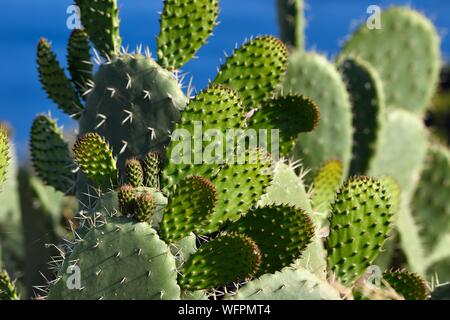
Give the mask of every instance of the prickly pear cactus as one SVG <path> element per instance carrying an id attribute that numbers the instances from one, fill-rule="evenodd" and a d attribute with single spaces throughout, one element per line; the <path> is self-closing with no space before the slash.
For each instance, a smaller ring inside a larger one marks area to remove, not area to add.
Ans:
<path id="1" fill-rule="evenodd" d="M 365 23 L 350 37 L 343 50 L 343 55 L 352 54 L 360 57 L 368 62 L 376 68 L 383 82 L 386 96 L 386 104 L 388 108 L 403 108 L 419 115 L 423 115 L 431 100 L 437 86 L 441 64 L 440 47 L 440 39 L 436 30 L 431 21 L 418 12 L 407 7 L 393 7 L 383 12 L 379 18 L 382 24 L 381 29 L 370 30 Z"/>
<path id="2" fill-rule="evenodd" d="M 7 274 L 1 271 L 0 272 L 0 301 L 5 300 L 19 300 L 19 296 L 14 286 L 14 285 Z"/>
<path id="3" fill-rule="evenodd" d="M 0 189 L 3 184 L 5 179 L 9 158 L 9 143 L 7 134 L 6 130 L 7 129 L 2 126 L 0 126 Z"/>

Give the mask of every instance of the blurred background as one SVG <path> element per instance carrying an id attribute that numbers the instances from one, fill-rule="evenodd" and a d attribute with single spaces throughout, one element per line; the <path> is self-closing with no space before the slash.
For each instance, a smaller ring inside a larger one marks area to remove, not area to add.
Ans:
<path id="1" fill-rule="evenodd" d="M 54 104 L 47 98 L 38 81 L 35 58 L 35 51 L 38 40 L 42 36 L 50 39 L 61 62 L 65 61 L 66 46 L 70 31 L 65 24 L 70 15 L 67 10 L 74 0 L 15 0 L 2 7 L 2 15 L 0 19 L 0 28 L 3 32 L 0 48 L 0 120 L 9 122 L 14 130 L 14 138 L 20 162 L 25 162 L 28 157 L 28 136 L 33 118 L 40 112 L 50 111 L 69 132 L 75 130 L 74 123 L 66 116 L 59 112 Z M 385 1 L 363 0 L 309 0 L 306 14 L 308 22 L 307 35 L 307 47 L 326 54 L 331 58 L 337 53 L 346 36 L 363 20 L 367 18 L 367 6 L 375 4 L 384 8 L 391 4 L 408 4 L 426 14 L 435 24 L 442 37 L 442 48 L 445 58 L 450 57 L 450 40 L 447 35 L 450 25 L 450 0 L 419 0 L 409 1 L 393 0 Z M 213 78 L 224 57 L 224 52 L 231 52 L 237 41 L 241 43 L 246 37 L 262 34 L 278 34 L 275 5 L 275 0 L 221 0 L 220 27 L 215 29 L 215 34 L 198 54 L 199 59 L 190 62 L 182 71 L 188 73 L 187 79 L 192 76 L 197 91 L 206 86 L 209 78 Z M 159 32 L 158 12 L 162 10 L 162 0 L 135 0 L 131 1 L 119 0 L 121 12 L 121 32 L 125 45 L 129 45 L 130 49 L 141 43 L 155 51 L 156 36 Z"/>

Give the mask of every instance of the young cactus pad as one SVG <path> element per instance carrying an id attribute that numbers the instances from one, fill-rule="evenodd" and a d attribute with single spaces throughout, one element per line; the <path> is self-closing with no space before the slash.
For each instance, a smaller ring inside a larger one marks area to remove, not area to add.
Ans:
<path id="1" fill-rule="evenodd" d="M 379 181 L 366 177 L 358 177 L 350 180 L 339 190 L 332 205 L 330 219 L 330 233 L 327 240 L 328 258 L 328 267 L 344 285 L 349 285 L 357 279 L 373 262 L 382 249 L 383 245 L 391 230 L 392 208 L 390 197 Z"/>
<path id="2" fill-rule="evenodd" d="M 8 165 L 9 159 L 9 138 L 8 138 L 6 129 L 2 126 L 0 126 L 0 190 L 2 186 L 5 179 L 5 177 Z"/>

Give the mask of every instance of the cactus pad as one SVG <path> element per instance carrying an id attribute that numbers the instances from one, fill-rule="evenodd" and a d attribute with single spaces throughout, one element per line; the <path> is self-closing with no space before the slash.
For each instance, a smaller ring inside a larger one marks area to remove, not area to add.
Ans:
<path id="1" fill-rule="evenodd" d="M 421 277 L 413 273 L 407 271 L 401 270 L 391 271 L 383 273 L 383 280 L 387 282 L 395 291 L 401 295 L 407 300 L 428 300 L 430 297 L 430 293 L 426 283 Z"/>
<path id="2" fill-rule="evenodd" d="M 180 289 L 177 284 L 175 260 L 166 244 L 158 238 L 156 232 L 148 224 L 131 222 L 125 219 L 114 218 L 102 226 L 92 229 L 83 240 L 75 246 L 71 255 L 65 259 L 59 274 L 60 278 L 58 282 L 50 287 L 48 299 L 72 299 L 93 300 L 97 299 L 114 300 L 118 299 L 169 300 L 180 298 Z M 73 289 L 67 287 L 71 280 L 71 268 L 78 267 L 80 271 L 80 283 L 81 287 Z"/>
<path id="3" fill-rule="evenodd" d="M 233 282 L 250 278 L 256 274 L 260 266 L 261 260 L 261 254 L 256 244 L 249 238 L 245 236 L 237 234 L 226 234 L 208 242 L 198 249 L 184 265 L 181 271 L 182 273 L 179 277 L 179 281 L 181 288 L 189 290 L 198 290 L 224 286 Z"/>
<path id="4" fill-rule="evenodd" d="M 142 165 L 144 172 L 144 185 L 147 187 L 155 188 L 159 189 L 160 187 L 161 164 L 161 160 L 158 153 L 149 152 L 145 157 L 143 161 Z"/>
<path id="5" fill-rule="evenodd" d="M 37 59 L 39 75 L 41 83 L 49 98 L 55 102 L 61 110 L 70 116 L 77 118 L 80 116 L 80 112 L 83 110 L 79 99 L 77 93 L 73 87 L 71 81 L 69 80 L 60 66 L 56 56 L 51 47 L 50 43 L 45 39 L 40 39 L 37 50 Z"/>
<path id="6" fill-rule="evenodd" d="M 249 41 L 239 48 L 235 50 L 222 66 L 214 82 L 216 84 L 222 84 L 230 87 L 239 93 L 247 110 L 258 107 L 263 100 L 269 98 L 273 95 L 274 90 L 280 82 L 286 70 L 287 54 L 287 50 L 284 44 L 279 40 L 271 36 L 261 36 Z"/>
<path id="7" fill-rule="evenodd" d="M 378 30 L 370 30 L 365 23 L 360 28 L 348 41 L 343 50 L 343 54 L 354 54 L 367 61 L 377 69 L 383 82 L 386 95 L 386 103 L 387 107 L 405 108 L 421 115 L 429 105 L 438 81 L 441 62 L 439 37 L 431 21 L 419 13 L 406 7 L 393 7 L 383 12 L 380 17 L 382 28 Z"/>
<path id="8" fill-rule="evenodd" d="M 73 148 L 74 156 L 76 162 L 80 167 L 83 173 L 85 174 L 101 188 L 106 189 L 116 184 L 117 182 L 117 171 L 116 162 L 111 151 L 110 147 L 103 137 L 95 133 L 88 133 L 77 140 Z"/>
<path id="9" fill-rule="evenodd" d="M 57 190 L 67 194 L 74 194 L 75 176 L 73 171 L 76 167 L 69 150 L 68 144 L 63 139 L 63 134 L 61 129 L 57 127 L 56 122 L 48 116 L 40 115 L 34 120 L 31 131 L 30 146 L 31 156 L 34 168 L 38 176 L 48 185 L 52 186 Z"/>
<path id="10" fill-rule="evenodd" d="M 126 174 L 128 183 L 134 187 L 139 187 L 143 186 L 144 179 L 144 175 L 141 163 L 140 161 L 134 158 L 127 160 L 125 164 Z"/>
<path id="11" fill-rule="evenodd" d="M 215 205 L 217 201 L 217 191 L 213 184 L 208 180 L 199 176 L 189 176 L 178 184 L 175 191 L 171 193 L 168 206 L 166 208 L 160 228 L 161 232 L 161 237 L 165 240 L 172 242 L 186 237 L 192 232 L 196 233 L 203 226 L 207 225 L 214 210 Z"/>
<path id="12" fill-rule="evenodd" d="M 111 57 L 118 53 L 121 46 L 121 38 L 119 34 L 119 22 L 117 0 L 99 0 L 95 1 L 87 0 L 75 0 L 80 9 L 81 19 L 82 24 L 89 35 L 89 37 L 103 56 L 107 57 Z"/>
<path id="13" fill-rule="evenodd" d="M 161 153 L 170 140 L 169 135 L 175 124 L 180 118 L 179 110 L 185 107 L 186 99 L 173 75 L 160 67 L 152 60 L 140 55 L 127 55 L 113 59 L 111 63 L 103 64 L 95 76 L 95 85 L 88 97 L 86 108 L 80 119 L 80 135 L 90 132 L 96 132 L 105 137 L 110 144 L 118 161 L 119 168 L 123 171 L 125 160 L 134 157 L 143 157 L 150 151 Z"/>
<path id="14" fill-rule="evenodd" d="M 319 108 L 313 101 L 306 97 L 298 95 L 288 95 L 274 98 L 263 102 L 259 110 L 249 119 L 249 128 L 257 130 L 263 129 L 268 130 L 279 130 L 279 140 L 280 153 L 284 156 L 289 155 L 295 145 L 299 133 L 304 132 L 309 132 L 315 129 L 319 122 L 320 114 Z"/>
<path id="15" fill-rule="evenodd" d="M 302 268 L 297 268 L 287 267 L 282 270 L 278 271 L 273 274 L 267 274 L 246 284 L 238 290 L 236 294 L 229 294 L 224 298 L 227 300 L 340 300 L 339 292 L 324 280 Z"/>
<path id="16" fill-rule="evenodd" d="M 328 267 L 344 285 L 350 284 L 363 274 L 367 267 L 371 265 L 381 251 L 384 243 L 391 230 L 392 206 L 389 196 L 379 181 L 366 177 L 358 177 L 350 180 L 339 190 L 332 205 L 330 221 L 330 233 L 327 240 L 328 258 Z"/>
<path id="17" fill-rule="evenodd" d="M 350 169 L 350 174 L 352 175 L 365 173 L 369 167 L 369 163 L 373 156 L 376 147 L 376 143 L 385 106 L 384 105 L 385 101 L 383 85 L 381 80 L 377 72 L 371 65 L 359 58 L 351 57 L 342 60 L 339 64 L 339 69 L 346 83 L 351 99 L 353 115 L 353 128 L 354 126 L 352 159 Z"/>
<path id="18" fill-rule="evenodd" d="M 164 9 L 161 16 L 161 30 L 157 40 L 159 62 L 161 66 L 170 70 L 177 69 L 181 67 L 192 58 L 212 33 L 213 29 L 216 24 L 216 20 L 219 13 L 219 0 L 166 0 L 164 4 Z"/>
<path id="19" fill-rule="evenodd" d="M 93 82 L 93 67 L 88 36 L 84 30 L 76 29 L 72 31 L 69 41 L 67 52 L 67 60 L 72 82 L 77 90 L 80 97 L 86 99 L 85 91 L 87 91 L 88 85 L 89 82 Z"/>
<path id="20" fill-rule="evenodd" d="M 265 273 L 272 273 L 289 265 L 299 258 L 314 236 L 314 226 L 311 220 L 308 216 L 305 211 L 290 206 L 284 205 L 282 206 L 274 206 L 262 207 L 251 210 L 242 218 L 234 224 L 229 227 L 229 231 L 247 235 L 254 240 L 261 251 L 262 259 L 260 269 L 257 275 L 261 275 Z"/>
<path id="21" fill-rule="evenodd" d="M 188 175 L 199 175 L 210 178 L 212 171 L 218 165 L 227 161 L 228 152 L 234 153 L 235 143 L 233 139 L 231 149 L 228 145 L 228 140 L 225 133 L 226 130 L 238 130 L 243 128 L 245 121 L 245 114 L 240 100 L 236 92 L 223 86 L 213 85 L 200 93 L 191 101 L 182 115 L 181 122 L 177 124 L 171 142 L 166 152 L 166 157 L 169 161 L 164 170 L 164 176 L 166 180 L 166 187 L 171 186 L 181 180 Z M 214 137 L 215 132 L 219 135 Z M 216 150 L 217 145 L 220 149 Z"/>

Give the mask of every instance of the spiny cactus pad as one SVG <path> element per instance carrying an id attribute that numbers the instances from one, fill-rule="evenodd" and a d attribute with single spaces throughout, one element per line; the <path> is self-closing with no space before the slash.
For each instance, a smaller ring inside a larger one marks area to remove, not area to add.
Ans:
<path id="1" fill-rule="evenodd" d="M 280 153 L 283 157 L 289 155 L 295 145 L 299 133 L 304 132 L 309 132 L 315 129 L 319 122 L 320 114 L 320 110 L 316 103 L 305 96 L 291 94 L 286 96 L 281 96 L 264 101 L 257 112 L 249 119 L 248 123 L 250 128 L 256 130 L 266 129 L 267 131 L 272 130 L 279 130 L 279 143 Z M 272 146 L 274 143 L 272 134 L 270 134 L 272 138 L 271 142 Z M 268 150 L 273 152 L 270 148 Z"/>
<path id="2" fill-rule="evenodd" d="M 316 211 L 324 213 L 327 217 L 331 208 L 331 204 L 335 197 L 336 193 L 341 185 L 343 178 L 343 168 L 342 163 L 338 160 L 329 160 L 322 165 L 314 178 L 313 183 L 313 193 L 311 198 L 313 209 Z"/>
<path id="3" fill-rule="evenodd" d="M 287 54 L 287 50 L 284 44 L 279 40 L 271 36 L 261 36 L 247 42 L 242 46 L 234 51 L 222 66 L 217 76 L 214 81 L 215 84 L 222 84 L 231 87 L 239 93 L 247 110 L 258 107 L 263 100 L 269 98 L 273 95 L 274 90 L 280 82 L 286 70 Z"/>
<path id="4" fill-rule="evenodd" d="M 305 211 L 287 205 L 279 206 L 261 207 L 251 210 L 242 218 L 228 228 L 229 231 L 247 235 L 254 240 L 261 251 L 262 257 L 261 265 L 257 275 L 261 275 L 265 273 L 272 273 L 289 265 L 299 258 L 304 250 L 311 241 L 314 236 L 314 226 L 311 220 L 308 216 Z"/>
<path id="5" fill-rule="evenodd" d="M 80 119 L 80 134 L 96 132 L 105 137 L 110 144 L 118 161 L 119 168 L 123 171 L 125 160 L 134 157 L 143 157 L 150 151 L 161 153 L 170 140 L 169 134 L 173 130 L 175 123 L 180 120 L 179 110 L 185 107 L 186 99 L 173 75 L 160 67 L 152 60 L 140 55 L 126 55 L 113 59 L 111 63 L 101 65 L 95 77 L 95 85 L 89 95 L 85 111 Z"/>
<path id="6" fill-rule="evenodd" d="M 401 295 L 407 300 L 428 300 L 430 297 L 430 293 L 426 283 L 421 277 L 416 274 L 403 270 L 398 270 L 396 271 L 390 271 L 383 273 L 383 280 L 387 282 L 395 291 Z"/>
<path id="7" fill-rule="evenodd" d="M 166 208 L 160 228 L 161 236 L 164 240 L 172 242 L 188 236 L 192 232 L 197 233 L 203 226 L 207 225 L 214 210 L 215 205 L 217 201 L 217 191 L 213 184 L 208 180 L 199 176 L 189 176 L 178 184 L 175 191 L 171 193 L 168 206 Z"/>
<path id="8" fill-rule="evenodd" d="M 327 240 L 328 258 L 328 269 L 335 274 L 338 279 L 342 281 L 344 285 L 349 285 L 365 272 L 366 268 L 370 266 L 382 249 L 383 245 L 391 230 L 392 206 L 389 196 L 379 181 L 366 177 L 358 177 L 350 180 L 339 190 L 332 206 L 330 219 L 330 233 Z"/>
<path id="9" fill-rule="evenodd" d="M 354 54 L 366 60 L 376 68 L 384 84 L 387 107 L 403 108 L 422 115 L 429 105 L 438 81 L 441 62 L 439 37 L 431 21 L 419 13 L 407 7 L 394 7 L 383 12 L 380 17 L 382 28 L 370 31 L 365 22 L 358 31 L 352 36 L 344 47 L 343 54 Z"/>
<path id="10" fill-rule="evenodd" d="M 200 93 L 190 101 L 186 109 L 182 114 L 181 122 L 177 124 L 172 137 L 172 141 L 166 151 L 167 164 L 164 170 L 165 183 L 166 187 L 173 185 L 188 175 L 201 175 L 209 178 L 217 165 L 226 162 L 228 153 L 234 154 L 236 144 L 235 139 L 228 141 L 225 130 L 238 130 L 243 129 L 245 122 L 245 113 L 241 102 L 236 92 L 224 86 L 213 85 Z"/>
<path id="11" fill-rule="evenodd" d="M 271 185 L 272 177 L 272 160 L 266 152 L 262 150 L 245 150 L 242 155 L 238 155 L 239 160 L 234 163 L 226 164 L 220 167 L 217 173 L 211 179 L 218 192 L 218 199 L 215 211 L 211 218 L 209 225 L 201 230 L 206 234 L 216 231 L 223 224 L 227 221 L 236 221 L 251 208 L 256 205 L 258 201 L 265 192 L 266 188 Z"/>
<path id="12" fill-rule="evenodd" d="M 102 226 L 92 229 L 83 240 L 74 247 L 71 255 L 65 259 L 60 271 L 60 278 L 58 282 L 50 287 L 48 299 L 79 299 L 94 300 L 98 299 L 113 300 L 117 299 L 170 300 L 180 298 L 180 289 L 177 284 L 175 260 L 166 244 L 160 240 L 156 232 L 146 223 L 137 223 L 124 219 L 114 218 Z M 80 285 L 79 289 L 69 286 L 76 283 L 74 279 L 76 267 L 79 267 Z"/>
<path id="13" fill-rule="evenodd" d="M 83 110 L 79 99 L 77 93 L 72 85 L 71 81 L 67 77 L 64 71 L 60 66 L 56 56 L 52 49 L 48 40 L 41 38 L 38 44 L 37 53 L 38 72 L 39 72 L 40 81 L 49 98 L 55 102 L 61 110 L 70 116 L 77 118 L 80 116 L 80 112 Z"/>
<path id="14" fill-rule="evenodd" d="M 344 175 L 347 174 L 351 157 L 352 143 L 352 122 L 351 107 L 348 94 L 344 83 L 338 71 L 326 58 L 315 53 L 293 52 L 289 58 L 289 62 L 283 87 L 284 94 L 293 93 L 303 94 L 317 103 L 320 108 L 321 116 L 321 121 L 313 132 L 305 134 L 300 134 L 298 141 L 293 153 L 295 159 L 301 159 L 305 166 L 315 172 L 321 164 L 330 159 L 340 160 L 343 164 Z"/>
<path id="15" fill-rule="evenodd" d="M 95 133 L 88 133 L 77 140 L 77 141 L 73 148 L 74 156 L 76 162 L 84 174 L 85 174 L 101 188 L 106 189 L 116 184 L 117 182 L 117 172 L 116 161 L 114 158 L 110 147 L 104 138 Z"/>
<path id="16" fill-rule="evenodd" d="M 144 178 L 144 174 L 141 163 L 138 159 L 134 158 L 133 158 L 126 161 L 125 165 L 127 180 L 128 183 L 134 187 L 139 187 L 143 186 Z"/>
<path id="17" fill-rule="evenodd" d="M 152 219 L 154 214 L 156 210 L 156 201 L 153 196 L 152 193 L 148 192 L 140 195 L 136 198 L 136 207 L 134 215 L 136 219 L 140 222 L 146 222 L 151 224 Z"/>
<path id="18" fill-rule="evenodd" d="M 250 278 L 256 274 L 259 269 L 261 261 L 261 253 L 254 241 L 247 236 L 236 234 L 226 234 L 208 242 L 198 249 L 183 266 L 179 280 L 181 288 L 189 290 L 197 290 L 213 288 L 223 286 L 240 280 L 244 280 Z"/>
<path id="19" fill-rule="evenodd" d="M 68 45 L 67 54 L 68 68 L 70 72 L 72 82 L 77 90 L 80 97 L 81 97 L 85 100 L 87 96 L 83 94 L 88 90 L 88 83 L 93 83 L 93 66 L 90 51 L 89 39 L 88 36 L 84 30 L 74 29 L 71 34 Z"/>
<path id="20" fill-rule="evenodd" d="M 0 301 L 11 300 L 19 300 L 19 296 L 14 285 L 7 274 L 5 272 L 1 271 L 0 272 Z"/>
<path id="21" fill-rule="evenodd" d="M 224 298 L 227 300 L 340 300 L 340 296 L 337 290 L 330 285 L 329 283 L 306 270 L 302 268 L 287 267 L 282 270 L 278 271 L 273 274 L 266 274 L 246 284 L 241 288 L 239 288 L 236 294 L 229 294 Z"/>
<path id="22" fill-rule="evenodd" d="M 62 130 L 57 126 L 56 122 L 48 116 L 40 115 L 33 122 L 30 140 L 30 152 L 34 168 L 38 176 L 48 185 L 52 186 L 57 190 L 67 194 L 74 194 L 75 178 L 74 170 L 76 166 L 70 153 L 68 144 L 64 140 Z"/>
<path id="23" fill-rule="evenodd" d="M 433 249 L 442 237 L 450 233 L 450 205 L 449 201 L 450 189 L 450 152 L 446 146 L 433 145 L 428 149 L 423 170 L 421 174 L 419 183 L 412 200 L 412 208 L 414 216 L 420 227 L 420 235 L 427 251 Z"/>
<path id="24" fill-rule="evenodd" d="M 219 13 L 219 0 L 166 0 L 164 4 L 164 9 L 161 15 L 161 29 L 157 40 L 159 64 L 165 68 L 171 70 L 180 68 L 189 61 L 205 42 L 212 33 L 213 29 L 216 24 L 216 20 Z"/>
<path id="25" fill-rule="evenodd" d="M 339 69 L 347 86 L 350 96 L 352 106 L 354 131 L 353 136 L 353 147 L 350 171 L 350 175 L 361 174 L 366 172 L 375 151 L 378 134 L 385 106 L 385 101 L 383 85 L 381 80 L 377 72 L 371 65 L 359 58 L 353 57 L 348 57 L 339 62 Z"/>
<path id="26" fill-rule="evenodd" d="M 119 51 L 121 44 L 121 38 L 119 32 L 119 26 L 120 24 L 118 11 L 117 0 L 98 0 L 94 1 L 90 0 L 75 0 L 80 9 L 81 19 L 82 24 L 89 35 L 89 37 L 103 56 L 113 57 Z"/>
<path id="27" fill-rule="evenodd" d="M 161 158 L 158 153 L 150 152 L 145 157 L 142 163 L 142 165 L 144 172 L 144 185 L 147 187 L 156 188 L 160 188 L 161 163 Z"/>
<path id="28" fill-rule="evenodd" d="M 6 128 L 0 125 L 0 191 L 4 182 L 6 174 L 9 161 L 9 137 L 8 139 Z"/>

